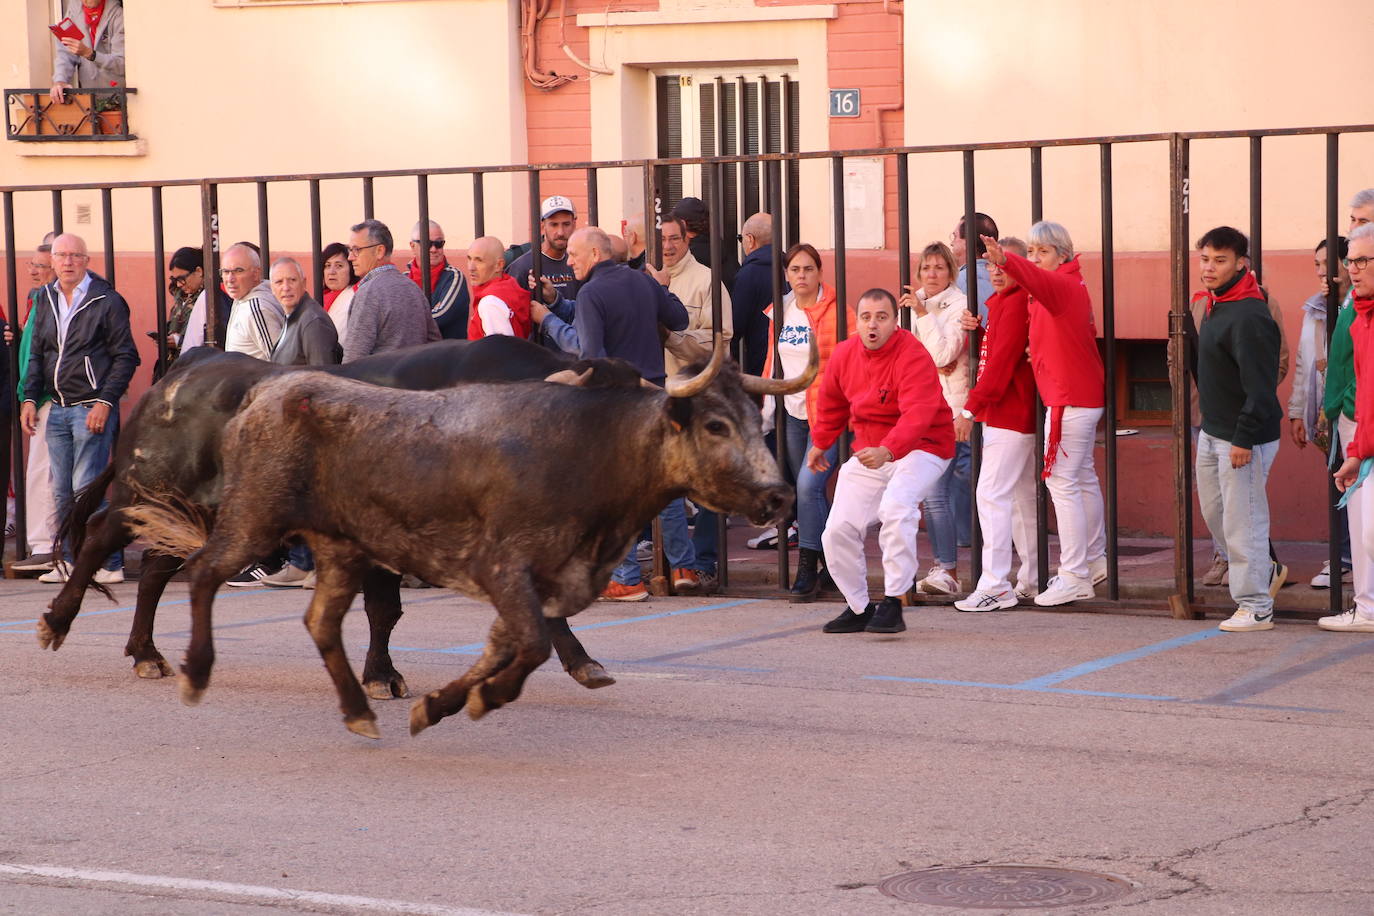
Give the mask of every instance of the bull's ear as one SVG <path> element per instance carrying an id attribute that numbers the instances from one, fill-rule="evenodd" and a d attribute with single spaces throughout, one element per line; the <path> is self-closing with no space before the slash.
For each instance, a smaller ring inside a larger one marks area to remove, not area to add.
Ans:
<path id="1" fill-rule="evenodd" d="M 676 429 L 680 430 L 690 425 L 693 414 L 693 401 L 689 398 L 670 398 L 666 400 L 665 411 Z"/>
<path id="2" fill-rule="evenodd" d="M 584 387 L 593 374 L 595 368 L 589 367 L 579 374 L 570 368 L 553 373 L 544 379 L 547 382 L 562 384 L 577 387 Z"/>

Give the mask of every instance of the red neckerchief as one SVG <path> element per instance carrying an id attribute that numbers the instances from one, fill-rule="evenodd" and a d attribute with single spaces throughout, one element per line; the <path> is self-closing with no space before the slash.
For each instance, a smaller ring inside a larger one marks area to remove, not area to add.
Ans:
<path id="1" fill-rule="evenodd" d="M 431 278 L 430 291 L 436 290 L 441 273 L 447 266 L 446 257 L 436 265 L 430 267 Z M 423 281 L 419 266 L 417 261 L 410 261 L 407 267 L 407 274 L 410 279 L 423 289 Z"/>
<path id="2" fill-rule="evenodd" d="M 101 0 L 98 6 L 93 8 L 87 7 L 83 4 L 82 8 L 89 35 L 94 43 L 96 34 L 106 6 L 105 0 Z"/>
<path id="3" fill-rule="evenodd" d="M 1208 299 L 1206 312 L 1209 316 L 1215 304 L 1221 302 L 1238 301 L 1244 299 L 1258 299 L 1264 301 L 1268 300 L 1254 278 L 1253 272 L 1245 269 L 1228 289 L 1218 295 L 1208 292 Z"/>

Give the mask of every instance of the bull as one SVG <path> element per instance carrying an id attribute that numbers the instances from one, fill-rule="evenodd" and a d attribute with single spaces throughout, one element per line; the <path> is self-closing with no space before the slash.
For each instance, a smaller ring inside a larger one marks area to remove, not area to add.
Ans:
<path id="1" fill-rule="evenodd" d="M 220 453 L 223 431 L 254 386 L 267 379 L 299 372 L 327 372 L 377 385 L 416 390 L 434 390 L 474 379 L 501 381 L 542 378 L 573 367 L 594 369 L 593 384 L 639 384 L 639 375 L 620 361 L 594 360 L 582 364 L 531 343 L 502 335 L 471 342 L 447 341 L 380 354 L 340 366 L 305 368 L 275 366 L 243 355 L 202 348 L 184 354 L 169 373 L 140 400 L 121 435 L 112 463 L 79 495 L 59 537 L 70 540 L 75 558 L 68 578 L 37 626 L 41 647 L 59 649 L 80 609 L 85 589 L 92 586 L 110 598 L 109 590 L 91 580 L 105 557 L 134 540 L 125 511 L 145 499 L 178 498 L 212 521 L 220 498 L 223 480 Z M 376 568 L 364 576 L 363 595 L 371 635 L 362 679 L 370 696 L 378 699 L 407 696 L 407 686 L 389 656 L 390 633 L 402 614 L 398 575 Z M 174 673 L 152 639 L 157 606 L 169 580 L 181 568 L 183 558 L 153 551 L 147 555 L 140 575 L 135 613 L 125 650 L 140 677 L 157 678 Z M 599 663 L 590 658 L 562 620 L 550 622 L 557 651 L 568 673 L 589 689 L 615 683 Z M 108 507 L 97 511 L 109 490 Z"/>
<path id="2" fill-rule="evenodd" d="M 792 494 L 763 443 L 758 409 L 748 394 L 789 394 L 810 384 L 819 369 L 814 344 L 808 369 L 792 380 L 742 376 L 719 340 L 709 363 L 668 381 L 667 390 L 641 387 L 584 388 L 540 383 L 472 384 L 445 391 L 413 392 L 378 388 L 320 374 L 297 374 L 261 382 L 223 434 L 224 491 L 215 523 L 208 531 L 175 504 L 132 506 L 138 530 L 168 553 L 198 552 L 190 564 L 192 627 L 179 682 L 183 703 L 196 704 L 207 688 L 215 654 L 210 623 L 214 594 L 229 576 L 291 535 L 303 536 L 316 555 L 317 585 L 304 621 L 335 685 L 345 726 L 355 734 L 377 739 L 376 717 L 341 645 L 341 623 L 372 561 L 491 602 L 498 613 L 481 658 L 458 679 L 416 701 L 409 715 L 412 736 L 466 707 L 473 719 L 516 699 L 528 675 L 550 656 L 550 625 L 578 613 L 595 600 L 639 531 L 668 501 L 685 496 L 722 513 L 741 513 L 760 526 L 778 521 L 791 508 Z M 360 453 L 384 475 L 358 467 Z"/>

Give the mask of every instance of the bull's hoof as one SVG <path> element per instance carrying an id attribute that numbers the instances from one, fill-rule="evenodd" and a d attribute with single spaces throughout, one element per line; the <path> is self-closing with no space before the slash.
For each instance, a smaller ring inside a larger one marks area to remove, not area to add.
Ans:
<path id="1" fill-rule="evenodd" d="M 178 677 L 180 698 L 182 703 L 187 706 L 195 706 L 201 702 L 206 688 L 194 686 L 189 678 L 183 673 Z"/>
<path id="2" fill-rule="evenodd" d="M 389 700 L 395 698 L 404 698 L 408 696 L 408 688 L 403 678 L 398 674 L 394 674 L 388 678 L 367 681 L 363 686 L 369 698 L 376 700 Z"/>
<path id="3" fill-rule="evenodd" d="M 488 706 L 487 702 L 483 695 L 481 682 L 469 689 L 465 706 L 468 714 L 473 721 L 478 720 L 497 706 Z"/>
<path id="4" fill-rule="evenodd" d="M 45 617 L 41 617 L 37 624 L 36 633 L 40 648 L 57 651 L 63 643 L 67 634 L 65 632 L 59 633 L 52 629 Z"/>
<path id="5" fill-rule="evenodd" d="M 139 678 L 148 679 L 159 679 L 173 676 L 174 672 L 171 666 L 161 657 L 141 660 L 135 662 L 134 671 Z"/>
<path id="6" fill-rule="evenodd" d="M 608 673 L 600 663 L 592 661 L 568 672 L 578 683 L 589 689 L 595 689 L 609 686 L 615 684 L 616 680 Z"/>
<path id="7" fill-rule="evenodd" d="M 412 705 L 409 718 L 409 725 L 410 735 L 414 736 L 434 724 L 430 719 L 427 708 L 427 697 L 423 697 Z"/>
<path id="8" fill-rule="evenodd" d="M 375 721 L 375 715 L 369 711 L 363 716 L 351 719 L 345 718 L 346 728 L 353 733 L 369 739 L 379 740 L 381 736 Z"/>

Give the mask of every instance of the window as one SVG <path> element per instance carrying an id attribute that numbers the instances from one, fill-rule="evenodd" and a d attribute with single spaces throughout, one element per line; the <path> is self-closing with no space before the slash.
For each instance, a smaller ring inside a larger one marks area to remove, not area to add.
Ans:
<path id="1" fill-rule="evenodd" d="M 785 68 L 776 67 L 734 72 L 683 70 L 655 76 L 659 158 L 770 153 L 799 151 L 799 85 Z M 722 209 L 726 238 L 731 237 L 746 217 L 767 209 L 770 190 L 766 171 L 757 163 L 742 163 L 725 166 L 722 193 Z M 708 202 L 715 194 L 713 169 L 700 166 L 664 166 L 655 177 L 665 214 L 683 197 L 694 196 Z M 785 162 L 782 171 L 782 219 L 785 244 L 791 245 L 798 240 L 799 174 L 796 162 Z"/>
<path id="2" fill-rule="evenodd" d="M 1119 422 L 1136 426 L 1167 425 L 1171 422 L 1172 400 L 1167 357 L 1167 342 L 1162 340 L 1117 340 L 1117 414 Z"/>

